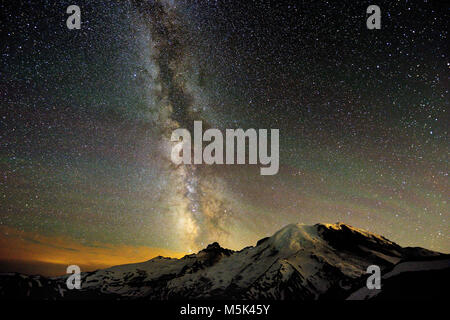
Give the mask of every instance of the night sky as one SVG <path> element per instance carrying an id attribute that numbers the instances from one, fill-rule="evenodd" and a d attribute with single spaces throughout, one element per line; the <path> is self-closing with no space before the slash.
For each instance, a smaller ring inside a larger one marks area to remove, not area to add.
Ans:
<path id="1" fill-rule="evenodd" d="M 75 1 L 3 1 L 0 6 L 0 271 L 20 271 L 29 273 L 62 274 L 68 264 L 78 264 L 85 270 L 118 264 L 144 261 L 158 255 L 178 257 L 199 250 L 214 241 L 234 250 L 250 245 L 290 223 L 342 222 L 377 233 L 403 246 L 418 246 L 450 253 L 448 158 L 449 57 L 448 36 L 449 6 L 437 1 L 322 1 L 283 2 L 275 1 Z M 202 120 L 205 128 L 280 128 L 280 170 L 276 176 L 260 176 L 259 165 L 174 166 L 170 160 L 170 133 L 176 128 L 191 128 L 194 120 Z M 381 8 L 381 30 L 366 29 L 366 8 L 373 3 Z M 81 30 L 68 30 L 66 8 L 73 3 L 81 8 Z"/>

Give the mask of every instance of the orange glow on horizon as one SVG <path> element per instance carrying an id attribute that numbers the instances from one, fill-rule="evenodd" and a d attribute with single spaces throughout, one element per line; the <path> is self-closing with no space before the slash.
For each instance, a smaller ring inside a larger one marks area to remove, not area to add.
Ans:
<path id="1" fill-rule="evenodd" d="M 188 253 L 177 252 L 161 248 L 155 248 L 140 246 L 113 245 L 101 243 L 96 243 L 89 245 L 84 245 L 76 241 L 62 237 L 54 237 L 46 236 L 35 233 L 21 231 L 10 227 L 0 227 L 0 260 L 7 261 L 13 261 L 34 262 L 63 265 L 67 266 L 73 264 L 79 265 L 84 270 L 82 266 L 86 266 L 91 270 L 124 264 L 143 262 L 155 257 L 160 256 L 179 258 Z"/>

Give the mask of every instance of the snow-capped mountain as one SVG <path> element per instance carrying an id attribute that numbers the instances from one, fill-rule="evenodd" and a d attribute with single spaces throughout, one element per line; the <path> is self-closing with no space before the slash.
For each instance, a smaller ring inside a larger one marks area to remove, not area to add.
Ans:
<path id="1" fill-rule="evenodd" d="M 66 284 L 67 275 L 53 278 L 15 274 L 0 274 L 0 297 L 23 297 L 53 299 L 89 299 L 93 298 L 136 299 L 277 299 L 313 300 L 320 299 L 362 299 L 376 297 L 376 293 L 365 291 L 366 268 L 370 265 L 378 265 L 382 271 L 382 279 L 387 281 L 406 270 L 427 270 L 438 269 L 448 274 L 450 267 L 450 258 L 446 255 L 420 248 L 404 248 L 381 236 L 343 224 L 317 224 L 312 226 L 297 224 L 288 225 L 270 237 L 262 239 L 254 246 L 235 251 L 222 248 L 217 242 L 195 254 L 188 255 L 180 259 L 157 257 L 142 263 L 123 265 L 81 274 L 81 290 L 68 290 Z"/>

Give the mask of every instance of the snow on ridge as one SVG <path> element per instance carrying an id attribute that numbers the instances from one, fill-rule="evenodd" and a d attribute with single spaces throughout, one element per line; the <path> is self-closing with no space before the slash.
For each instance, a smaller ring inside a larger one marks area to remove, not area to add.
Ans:
<path id="1" fill-rule="evenodd" d="M 290 224 L 279 230 L 271 237 L 269 239 L 274 246 L 278 248 L 289 248 L 293 250 L 302 248 L 310 248 L 316 244 L 325 242 L 319 231 L 321 227 L 331 231 L 342 232 L 346 229 L 351 231 L 351 232 L 359 234 L 369 239 L 374 239 L 389 244 L 395 245 L 395 243 L 377 234 L 339 222 L 333 224 L 327 223 L 320 223 L 313 225 L 308 225 L 300 223 L 296 224 Z"/>
<path id="2" fill-rule="evenodd" d="M 391 271 L 385 274 L 381 277 L 383 286 L 383 281 L 388 279 L 399 275 L 403 273 L 412 272 L 442 270 L 450 268 L 450 259 L 444 259 L 440 260 L 420 261 L 407 261 L 398 263 Z M 373 298 L 379 294 L 382 290 L 370 290 L 366 287 L 362 287 L 347 297 L 347 300 L 365 300 Z"/>
<path id="3" fill-rule="evenodd" d="M 345 227 L 368 237 L 373 236 L 378 236 L 356 228 L 341 223 L 308 225 L 300 224 L 290 224 L 279 230 L 260 246 L 251 246 L 237 252 L 233 252 L 230 256 L 223 256 L 220 261 L 205 269 L 176 278 L 170 281 L 169 287 L 173 288 L 181 285 L 194 286 L 199 277 L 216 280 L 212 283 L 212 288 L 224 288 L 232 282 L 243 286 L 247 285 L 265 272 L 278 260 L 283 264 L 283 260 L 294 262 L 293 268 L 298 269 L 299 265 L 303 265 L 302 273 L 306 276 L 311 276 L 316 273 L 321 263 L 310 258 L 310 254 L 313 253 L 325 261 L 331 259 L 328 263 L 336 263 L 345 274 L 355 276 L 361 272 L 360 267 L 348 266 L 335 253 L 331 254 L 331 249 L 318 231 L 321 226 L 339 233 Z M 119 278 L 131 273 L 135 273 L 137 269 L 146 271 L 148 279 L 154 279 L 165 274 L 179 274 L 183 267 L 190 265 L 192 261 L 203 260 L 208 248 L 215 248 L 225 250 L 215 243 L 195 254 L 188 255 L 180 259 L 156 257 L 146 262 L 116 266 L 106 269 L 97 271 L 88 278 Z M 242 275 L 241 279 L 233 279 L 237 275 Z M 258 264 L 253 263 L 258 260 Z"/>
<path id="4" fill-rule="evenodd" d="M 234 251 L 222 248 L 218 243 L 212 243 L 198 253 L 187 255 L 179 259 L 173 258 L 156 257 L 145 262 L 121 265 L 91 272 L 82 272 L 82 288 L 80 292 L 89 291 L 102 295 L 116 295 L 128 298 L 146 297 L 152 299 L 164 299 L 182 297 L 202 298 L 217 297 L 228 297 L 264 299 L 270 298 L 279 299 L 287 296 L 293 292 L 303 299 L 318 297 L 331 289 L 340 291 L 341 283 L 358 279 L 366 273 L 367 266 L 375 261 L 383 268 L 390 267 L 400 259 L 410 256 L 409 251 L 418 251 L 412 247 L 406 254 L 403 248 L 376 234 L 341 223 L 308 225 L 302 224 L 289 224 L 271 236 L 258 241 L 257 246 L 250 246 L 238 251 Z M 65 294 L 64 285 L 66 276 L 54 278 L 61 297 Z M 420 258 L 423 254 L 419 250 L 416 255 Z"/>
<path id="5" fill-rule="evenodd" d="M 269 239 L 269 243 L 277 249 L 285 251 L 288 250 L 293 251 L 297 251 L 303 248 L 309 248 L 313 247 L 315 242 L 321 241 L 315 226 L 300 224 L 290 224 L 277 232 Z"/>

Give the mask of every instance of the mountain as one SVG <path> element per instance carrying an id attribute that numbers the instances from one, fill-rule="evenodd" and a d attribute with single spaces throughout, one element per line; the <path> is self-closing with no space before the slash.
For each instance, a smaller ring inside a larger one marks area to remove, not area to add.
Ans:
<path id="1" fill-rule="evenodd" d="M 66 286 L 68 275 L 52 278 L 14 274 L 0 274 L 0 298 L 59 299 L 151 299 L 156 300 L 179 299 L 246 299 L 307 300 L 382 299 L 396 296 L 399 286 L 411 280 L 418 282 L 414 275 L 425 277 L 431 289 L 439 284 L 439 280 L 429 274 L 439 274 L 448 281 L 450 266 L 450 256 L 421 248 L 403 247 L 381 236 L 340 223 L 311 225 L 292 224 L 283 228 L 270 237 L 262 239 L 254 246 L 235 251 L 222 248 L 218 243 L 212 243 L 196 254 L 187 255 L 180 259 L 157 257 L 145 262 L 118 266 L 81 274 L 81 290 L 68 290 Z M 366 270 L 369 265 L 379 265 L 382 276 L 382 290 L 369 290 L 364 286 L 367 278 Z"/>

